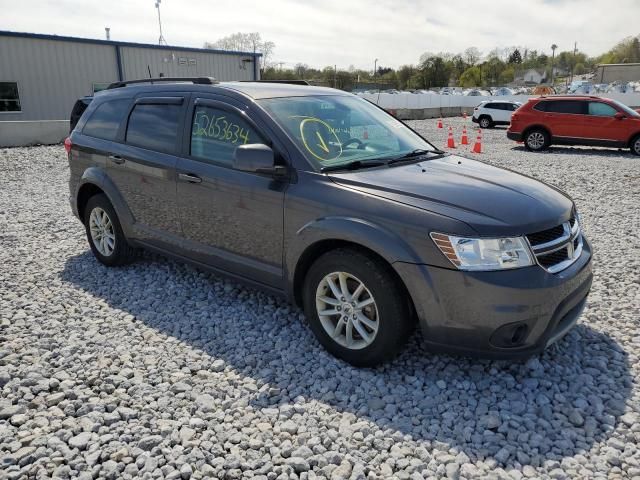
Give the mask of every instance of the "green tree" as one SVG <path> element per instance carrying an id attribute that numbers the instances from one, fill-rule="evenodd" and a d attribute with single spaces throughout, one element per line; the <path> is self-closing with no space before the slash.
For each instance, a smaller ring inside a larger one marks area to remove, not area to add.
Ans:
<path id="1" fill-rule="evenodd" d="M 472 87 L 481 86 L 481 71 L 479 66 L 472 66 L 465 70 L 460 77 L 459 81 L 459 85 L 463 87 Z"/>
<path id="2" fill-rule="evenodd" d="M 508 61 L 509 64 L 520 64 L 522 63 L 522 59 L 520 51 L 516 48 L 509 56 Z"/>

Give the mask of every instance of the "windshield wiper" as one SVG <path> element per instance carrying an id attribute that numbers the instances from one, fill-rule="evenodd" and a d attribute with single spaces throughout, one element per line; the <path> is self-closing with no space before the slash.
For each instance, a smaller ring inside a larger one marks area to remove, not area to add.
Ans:
<path id="1" fill-rule="evenodd" d="M 385 165 L 386 162 L 378 160 L 362 161 L 364 160 L 355 160 L 350 162 L 342 164 L 331 165 L 327 166 L 321 168 L 321 172 L 335 171 L 340 170 L 354 170 L 362 168 L 366 168 Z"/>
<path id="2" fill-rule="evenodd" d="M 391 165 L 400 162 L 412 159 L 418 157 L 423 156 L 428 154 L 443 155 L 447 152 L 438 150 L 416 149 L 403 155 L 395 158 L 393 158 L 387 161 L 387 165 Z"/>

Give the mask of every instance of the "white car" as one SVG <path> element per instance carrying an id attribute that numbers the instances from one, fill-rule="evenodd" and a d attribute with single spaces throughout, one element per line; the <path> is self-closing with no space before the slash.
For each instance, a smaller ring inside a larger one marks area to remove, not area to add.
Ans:
<path id="1" fill-rule="evenodd" d="M 474 108 L 472 119 L 473 122 L 479 124 L 481 128 L 490 128 L 496 125 L 509 125 L 511 120 L 511 116 L 522 104 L 518 102 L 508 101 L 484 101 Z"/>

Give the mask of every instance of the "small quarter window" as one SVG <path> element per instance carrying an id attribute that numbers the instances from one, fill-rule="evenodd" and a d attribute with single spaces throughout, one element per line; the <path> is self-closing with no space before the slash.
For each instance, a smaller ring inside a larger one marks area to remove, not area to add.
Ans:
<path id="1" fill-rule="evenodd" d="M 256 143 L 264 143 L 264 141 L 254 129 L 237 113 L 208 106 L 196 106 L 193 117 L 190 152 L 191 156 L 215 163 L 222 163 L 231 166 L 235 149 L 240 145 Z"/>
<path id="2" fill-rule="evenodd" d="M 16 82 L 0 82 L 0 112 L 21 112 L 21 106 L 19 96 L 18 88 Z"/>
<path id="3" fill-rule="evenodd" d="M 173 104 L 139 104 L 134 107 L 129 117 L 126 135 L 126 143 L 146 149 L 169 153 L 175 153 L 178 133 L 179 116 L 182 106 Z"/>
<path id="4" fill-rule="evenodd" d="M 126 114 L 130 100 L 128 99 L 119 99 L 104 102 L 98 106 L 86 123 L 83 129 L 82 133 L 86 135 L 107 140 L 115 140 L 119 127 Z"/>

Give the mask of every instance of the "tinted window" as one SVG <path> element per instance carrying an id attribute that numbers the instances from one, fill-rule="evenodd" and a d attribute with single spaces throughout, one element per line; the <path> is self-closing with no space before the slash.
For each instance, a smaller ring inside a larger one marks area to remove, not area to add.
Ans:
<path id="1" fill-rule="evenodd" d="M 585 114 L 584 102 L 580 101 L 571 101 L 558 100 L 554 101 L 539 102 L 545 104 L 543 111 L 553 113 L 576 114 Z M 541 104 L 536 105 L 536 109 L 540 110 L 542 109 L 537 107 Z"/>
<path id="2" fill-rule="evenodd" d="M 171 153 L 175 152 L 178 131 L 179 115 L 181 109 L 181 105 L 166 104 L 139 104 L 134 107 L 129 117 L 126 136 L 126 143 L 151 150 Z"/>
<path id="3" fill-rule="evenodd" d="M 498 104 L 492 103 L 488 103 L 484 105 L 484 108 L 491 109 L 497 109 L 499 108 Z"/>
<path id="4" fill-rule="evenodd" d="M 264 141 L 240 115 L 233 112 L 206 106 L 196 106 L 192 125 L 191 144 L 190 151 L 192 156 L 205 160 L 231 165 L 235 150 L 239 145 L 255 143 L 264 143 Z"/>
<path id="5" fill-rule="evenodd" d="M 108 140 L 112 140 L 116 138 L 117 133 L 119 126 L 127 111 L 130 99 L 120 99 L 105 102 L 98 106 L 86 123 L 82 132 L 87 135 Z"/>
<path id="6" fill-rule="evenodd" d="M 615 115 L 618 111 L 610 105 L 600 102 L 589 102 L 589 115 L 602 116 L 607 116 L 611 117 Z"/>
<path id="7" fill-rule="evenodd" d="M 0 112 L 21 112 L 21 107 L 19 97 L 18 87 L 16 82 L 0 82 Z"/>

